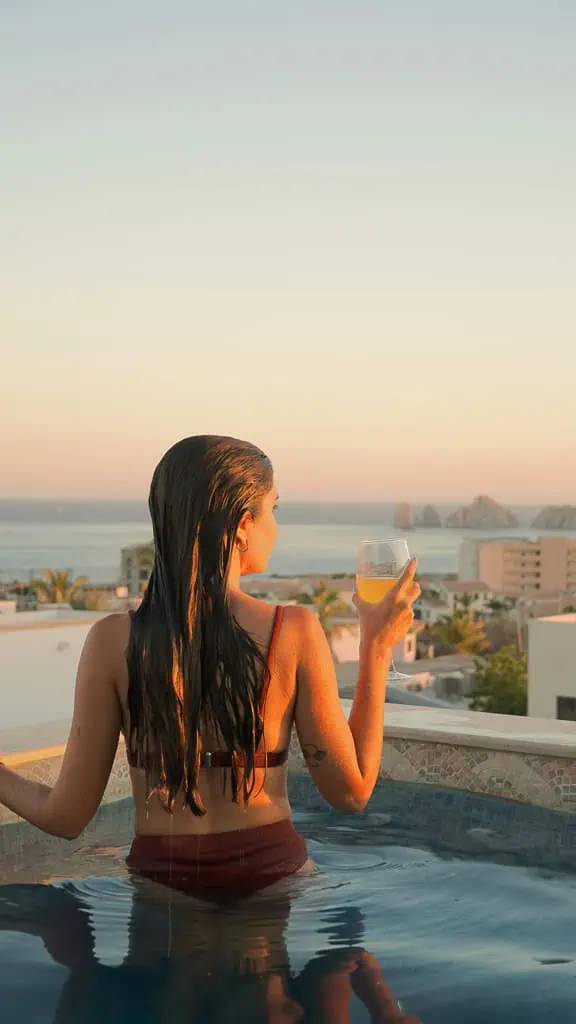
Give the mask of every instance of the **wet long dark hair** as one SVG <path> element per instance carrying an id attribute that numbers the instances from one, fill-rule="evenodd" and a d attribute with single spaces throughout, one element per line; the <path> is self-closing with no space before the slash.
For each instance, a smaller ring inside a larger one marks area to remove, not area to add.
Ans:
<path id="1" fill-rule="evenodd" d="M 262 499 L 273 486 L 273 471 L 269 459 L 255 446 L 229 437 L 194 436 L 178 442 L 164 456 L 154 472 L 149 497 L 154 539 L 154 564 L 145 596 L 133 619 L 127 655 L 130 728 L 129 746 L 146 772 L 148 791 L 157 793 L 166 809 L 172 811 L 178 795 L 196 816 L 205 813 L 198 790 L 203 731 L 208 730 L 225 748 L 239 754 L 230 772 L 231 797 L 249 799 L 255 784 L 255 752 L 264 735 L 259 700 L 267 673 L 266 660 L 252 637 L 234 620 L 228 600 L 227 584 L 238 527 L 244 515 L 258 516 Z"/>

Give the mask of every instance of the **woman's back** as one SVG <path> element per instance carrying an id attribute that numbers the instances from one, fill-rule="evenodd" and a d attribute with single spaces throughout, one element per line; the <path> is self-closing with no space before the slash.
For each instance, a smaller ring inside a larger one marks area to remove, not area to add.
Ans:
<path id="1" fill-rule="evenodd" d="M 208 834 L 253 827 L 278 821 L 290 816 L 287 789 L 286 762 L 274 767 L 256 767 L 254 789 L 248 801 L 233 800 L 229 783 L 229 769 L 212 764 L 201 767 L 198 783 L 199 794 L 206 813 L 200 817 L 176 800 L 172 816 L 166 812 L 155 794 L 148 798 L 145 771 L 138 765 L 139 751 L 130 748 L 130 721 L 128 707 L 128 676 L 124 654 L 128 644 L 131 625 L 129 616 L 116 616 L 118 643 L 118 694 L 122 709 L 123 731 L 127 741 L 135 806 L 135 829 L 139 835 L 157 835 Z M 277 607 L 236 592 L 230 597 L 231 611 L 239 626 L 252 636 L 265 658 L 269 675 L 262 678 L 261 708 L 264 728 L 261 751 L 268 754 L 287 751 L 290 741 L 294 717 L 299 639 L 298 635 L 299 609 Z M 224 751 L 222 739 L 207 729 L 201 733 L 202 747 L 205 752 Z"/>

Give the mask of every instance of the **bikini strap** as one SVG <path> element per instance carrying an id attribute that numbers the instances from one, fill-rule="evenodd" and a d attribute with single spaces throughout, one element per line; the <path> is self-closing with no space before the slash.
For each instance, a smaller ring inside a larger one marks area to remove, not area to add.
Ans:
<path id="1" fill-rule="evenodd" d="M 271 636 L 266 659 L 266 674 L 263 687 L 260 704 L 261 714 L 264 710 L 270 685 L 273 659 L 275 650 L 284 615 L 284 607 L 279 604 L 276 608 Z"/>

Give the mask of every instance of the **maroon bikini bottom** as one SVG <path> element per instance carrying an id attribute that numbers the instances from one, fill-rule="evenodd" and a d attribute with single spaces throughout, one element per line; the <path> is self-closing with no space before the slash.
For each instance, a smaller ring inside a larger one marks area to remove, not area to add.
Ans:
<path id="1" fill-rule="evenodd" d="M 305 840 L 295 829 L 291 821 L 286 819 L 279 822 L 258 827 L 205 835 L 191 834 L 171 836 L 142 835 L 134 838 L 126 866 L 139 875 L 195 896 L 212 901 L 228 900 L 250 895 L 296 872 L 306 863 L 308 856 Z"/>

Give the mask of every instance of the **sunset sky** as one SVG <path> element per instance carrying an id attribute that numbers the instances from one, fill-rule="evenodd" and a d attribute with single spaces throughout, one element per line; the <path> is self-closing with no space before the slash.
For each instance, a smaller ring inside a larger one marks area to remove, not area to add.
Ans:
<path id="1" fill-rule="evenodd" d="M 489 0 L 476 4 L 453 0 L 291 0 L 209 0 L 101 0 L 90 5 L 72 0 L 0 0 L 1 275 L 0 348 L 0 497 L 138 497 L 145 494 L 154 464 L 170 442 L 190 433 L 229 433 L 256 441 L 274 458 L 282 497 L 360 500 L 467 500 L 480 491 L 509 502 L 576 501 L 576 133 L 574 128 L 576 5 L 562 0 Z"/>

